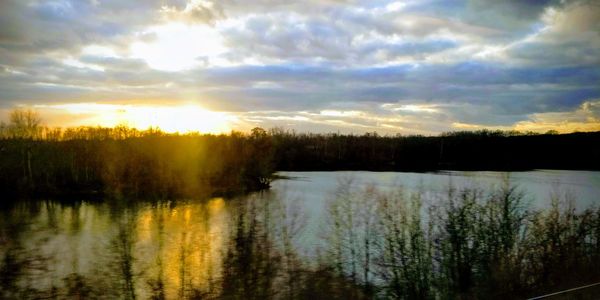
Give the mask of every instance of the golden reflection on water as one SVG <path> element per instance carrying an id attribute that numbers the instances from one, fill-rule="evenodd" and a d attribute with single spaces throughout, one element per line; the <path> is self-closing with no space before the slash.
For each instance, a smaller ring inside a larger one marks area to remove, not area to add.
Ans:
<path id="1" fill-rule="evenodd" d="M 181 203 L 138 204 L 131 207 L 113 207 L 109 204 L 90 204 L 64 205 L 51 202 L 46 202 L 35 207 L 17 207 L 9 214 L 16 219 L 28 221 L 28 228 L 18 240 L 26 256 L 44 259 L 45 271 L 37 271 L 24 277 L 23 285 L 34 278 L 38 289 L 50 289 L 54 286 L 62 284 L 61 279 L 73 274 L 78 274 L 92 287 L 101 281 L 103 285 L 111 284 L 116 289 L 121 289 L 127 271 L 133 274 L 132 285 L 136 295 L 143 299 L 149 298 L 156 286 L 163 286 L 165 296 L 170 299 L 188 297 L 193 291 L 208 291 L 221 272 L 222 254 L 226 251 L 229 217 L 228 206 L 223 198 L 215 198 L 207 201 L 192 201 Z M 124 261 L 130 262 L 130 270 L 123 269 Z"/>
<path id="2" fill-rule="evenodd" d="M 207 290 L 219 272 L 221 260 L 220 252 L 224 250 L 223 235 L 227 233 L 226 229 L 225 206 L 223 198 L 213 199 L 202 205 L 194 204 L 187 204 L 179 207 L 180 214 L 174 213 L 164 219 L 165 234 L 161 236 L 155 235 L 159 239 L 164 239 L 164 248 L 158 251 L 164 264 L 165 291 L 168 298 L 177 298 L 187 296 L 191 291 L 192 287 L 201 290 Z"/>
<path id="3" fill-rule="evenodd" d="M 138 232 L 139 241 L 142 242 L 149 241 L 152 237 L 152 233 L 151 228 L 153 220 L 154 222 L 153 218 L 152 211 L 148 210 L 140 214 L 137 226 Z"/>

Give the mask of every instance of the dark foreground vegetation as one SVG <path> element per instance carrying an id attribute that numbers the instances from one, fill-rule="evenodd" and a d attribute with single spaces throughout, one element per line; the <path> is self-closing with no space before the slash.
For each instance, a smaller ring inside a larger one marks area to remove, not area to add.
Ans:
<path id="1" fill-rule="evenodd" d="M 86 127 L 62 129 L 41 127 L 39 117 L 34 112 L 18 110 L 12 113 L 10 124 L 0 124 L 0 192 L 33 196 L 62 195 L 66 194 L 124 196 L 165 198 L 165 197 L 226 194 L 256 190 L 268 187 L 274 170 L 369 170 L 426 171 L 444 169 L 467 170 L 583 169 L 600 170 L 600 133 L 542 134 L 495 131 L 454 132 L 432 137 L 422 136 L 380 136 L 375 133 L 362 135 L 318 134 L 298 134 L 277 129 L 267 131 L 257 127 L 249 134 L 234 132 L 228 135 L 168 134 L 156 129 L 141 131 L 121 126 L 113 128 Z"/>
<path id="2" fill-rule="evenodd" d="M 350 180 L 342 180 L 328 202 L 328 210 L 316 236 L 324 237 L 317 243 L 308 243 L 303 237 L 307 219 L 292 201 L 285 201 L 273 193 L 263 192 L 239 201 L 229 201 L 226 228 L 222 227 L 214 205 L 210 204 L 188 215 L 189 207 L 182 204 L 156 203 L 142 209 L 135 203 L 125 205 L 113 202 L 107 211 L 111 226 L 96 237 L 93 247 L 83 243 L 86 233 L 79 238 L 77 232 L 91 229 L 87 224 L 98 217 L 81 205 L 72 203 L 63 208 L 55 203 L 22 203 L 3 213 L 1 223 L 3 243 L 0 247 L 0 298 L 5 299 L 381 299 L 519 299 L 584 285 L 600 281 L 600 208 L 576 212 L 571 195 L 557 192 L 552 195 L 550 208 L 542 211 L 528 209 L 521 192 L 507 182 L 494 190 L 486 191 L 476 188 L 448 189 L 446 195 L 429 198 L 422 192 L 407 192 L 399 188 L 390 192 L 379 191 L 376 187 L 355 188 Z M 566 294 L 566 299 L 595 299 L 597 289 Z M 59 248 L 73 256 L 51 251 L 56 239 L 64 242 Z M 40 225 L 48 226 L 49 235 L 39 235 Z M 303 253 L 307 246 L 313 255 L 308 259 Z M 211 235 L 215 228 L 220 228 L 217 236 Z"/>
<path id="3" fill-rule="evenodd" d="M 361 287 L 364 294 L 375 297 L 402 299 L 514 299 L 532 297 L 600 281 L 600 209 L 592 208 L 579 212 L 574 209 L 574 198 L 568 193 L 552 192 L 549 209 L 539 211 L 528 209 L 522 193 L 506 179 L 502 186 L 487 192 L 478 188 L 448 189 L 446 195 L 440 199 L 426 199 L 423 192 L 406 193 L 401 190 L 390 193 L 382 193 L 372 186 L 361 190 L 352 189 L 352 181 L 342 181 L 330 206 L 331 225 L 329 255 L 337 274 L 345 274 L 347 279 Z M 597 290 L 578 295 L 576 299 L 593 299 Z M 568 294 L 566 299 L 572 299 L 576 294 Z"/>

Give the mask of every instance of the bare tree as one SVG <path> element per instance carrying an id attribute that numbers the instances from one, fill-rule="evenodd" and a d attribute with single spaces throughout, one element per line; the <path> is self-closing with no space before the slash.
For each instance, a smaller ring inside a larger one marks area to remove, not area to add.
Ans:
<path id="1" fill-rule="evenodd" d="M 10 117 L 10 129 L 14 138 L 20 138 L 33 139 L 38 137 L 41 130 L 41 119 L 38 113 L 32 110 L 28 109 L 16 109 L 11 112 Z"/>

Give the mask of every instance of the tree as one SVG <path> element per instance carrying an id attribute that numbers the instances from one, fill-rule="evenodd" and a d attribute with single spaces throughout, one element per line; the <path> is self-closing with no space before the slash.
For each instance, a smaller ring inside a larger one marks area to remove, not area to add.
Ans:
<path id="1" fill-rule="evenodd" d="M 29 109 L 25 110 L 21 109 L 16 109 L 11 112 L 10 117 L 10 126 L 9 126 L 13 136 L 16 138 L 22 138 L 31 139 L 35 138 L 39 136 L 40 130 L 41 119 L 38 113 L 34 111 Z"/>
<path id="2" fill-rule="evenodd" d="M 9 131 L 13 138 L 28 140 L 32 140 L 40 136 L 41 126 L 40 128 L 41 120 L 38 113 L 32 110 L 15 109 L 11 112 L 10 117 Z M 23 171 L 23 179 L 32 189 L 34 184 L 33 180 L 32 159 L 32 145 L 30 141 L 21 142 L 21 151 Z"/>
<path id="3" fill-rule="evenodd" d="M 251 130 L 251 136 L 253 139 L 257 139 L 264 138 L 268 135 L 267 134 L 266 130 L 260 127 L 256 127 Z"/>

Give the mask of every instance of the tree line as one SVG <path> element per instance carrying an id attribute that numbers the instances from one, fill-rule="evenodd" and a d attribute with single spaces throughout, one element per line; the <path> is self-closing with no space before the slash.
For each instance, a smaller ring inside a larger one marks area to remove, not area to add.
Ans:
<path id="1" fill-rule="evenodd" d="M 11 122 L 7 125 L 0 126 L 0 190 L 5 194 L 44 196 L 72 194 L 76 196 L 86 195 L 144 197 L 164 198 L 182 196 L 222 195 L 260 189 L 268 187 L 273 169 L 271 158 L 272 147 L 270 138 L 264 130 L 256 128 L 249 134 L 234 132 L 228 135 L 216 135 L 192 133 L 183 135 L 165 133 L 157 129 L 139 130 L 122 126 L 112 128 L 92 127 L 82 127 L 63 129 L 41 127 L 38 115 L 30 111 L 17 111 L 11 113 Z"/>
<path id="2" fill-rule="evenodd" d="M 326 134 L 300 134 L 275 128 L 271 133 L 275 150 L 275 164 L 278 170 L 294 170 L 298 171 L 321 170 L 353 170 L 398 171 L 467 170 L 500 170 L 506 171 L 536 169 L 565 169 L 600 170 L 600 132 L 560 134 L 549 132 L 542 134 L 527 132 L 482 130 L 478 131 L 464 131 L 443 133 L 437 136 L 402 135 L 392 136 L 382 136 L 375 133 L 367 133 L 362 135 Z"/>
<path id="3" fill-rule="evenodd" d="M 513 170 L 542 169 L 581 169 L 600 170 L 600 132 L 561 134 L 550 132 L 543 134 L 483 130 L 472 132 L 452 132 L 434 136 L 381 136 L 376 133 L 367 133 L 362 135 L 342 134 L 300 134 L 278 128 L 267 130 L 256 127 L 249 134 L 233 131 L 229 134 L 216 135 L 195 133 L 181 134 L 168 134 L 157 128 L 142 130 L 120 126 L 109 128 L 98 127 L 52 128 L 41 126 L 41 119 L 34 111 L 16 110 L 11 113 L 9 124 L 0 123 L 0 190 L 6 193 L 45 195 L 70 193 L 144 197 L 163 197 L 234 193 L 267 188 L 276 170 L 300 171 L 323 170 L 425 171 L 440 170 Z"/>

